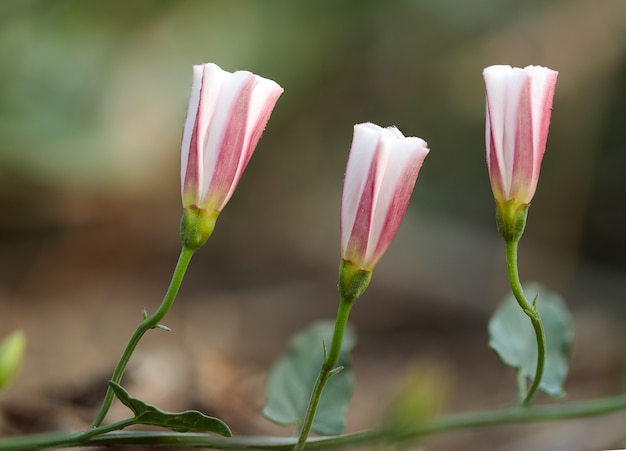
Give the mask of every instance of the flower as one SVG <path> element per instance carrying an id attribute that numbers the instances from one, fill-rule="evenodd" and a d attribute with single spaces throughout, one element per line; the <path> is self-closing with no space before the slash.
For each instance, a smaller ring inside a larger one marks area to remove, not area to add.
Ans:
<path id="1" fill-rule="evenodd" d="M 181 190 L 183 206 L 185 211 L 181 233 L 188 235 L 210 235 L 217 217 L 231 197 L 267 123 L 277 100 L 283 90 L 277 83 L 246 71 L 226 72 L 215 64 L 194 65 L 192 87 L 182 141 L 181 162 Z M 193 239 L 183 236 L 183 241 L 193 247 L 192 241 L 201 241 L 200 246 L 208 237 L 198 236 Z"/>
<path id="2" fill-rule="evenodd" d="M 535 192 L 539 176 L 541 163 L 545 150 L 554 93 L 558 72 L 541 66 L 528 66 L 523 69 L 500 65 L 485 68 L 483 72 L 486 89 L 486 139 L 487 161 L 493 193 L 498 202 L 514 201 L 519 204 L 529 204 Z"/>
<path id="3" fill-rule="evenodd" d="M 278 98 L 284 91 L 277 83 L 246 71 L 226 72 L 214 63 L 193 66 L 194 76 L 186 121 L 183 134 L 181 158 L 181 186 L 184 208 L 193 205 L 211 211 L 220 212 L 231 197 L 238 182 L 253 153 Z"/>
<path id="4" fill-rule="evenodd" d="M 555 88 L 558 72 L 541 66 L 528 66 L 522 69 L 503 65 L 496 65 L 484 69 L 483 73 L 486 89 L 486 147 L 488 168 L 491 184 L 497 207 L 497 223 L 499 231 L 507 241 L 517 241 L 522 236 L 526 221 L 527 210 L 536 190 L 542 160 L 545 150 Z"/>
<path id="5" fill-rule="evenodd" d="M 416 137 L 406 137 L 395 127 L 384 128 L 371 123 L 355 124 L 352 146 L 346 170 L 343 192 L 341 215 L 341 260 L 348 263 L 356 270 L 370 272 L 387 249 L 396 233 L 403 218 L 421 166 L 429 150 L 425 141 Z"/>

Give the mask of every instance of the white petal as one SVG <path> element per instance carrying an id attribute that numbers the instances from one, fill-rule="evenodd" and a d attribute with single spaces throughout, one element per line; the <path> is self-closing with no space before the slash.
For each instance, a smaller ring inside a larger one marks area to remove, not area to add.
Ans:
<path id="1" fill-rule="evenodd" d="M 515 142 L 517 129 L 518 112 L 522 91 L 527 82 L 527 76 L 523 69 L 499 65 L 486 68 L 483 72 L 485 82 L 489 125 L 486 130 L 491 133 L 486 134 L 487 152 L 491 152 L 490 140 L 493 140 L 493 147 L 496 153 L 496 160 L 503 178 L 503 187 L 507 192 L 511 184 L 514 159 Z"/>

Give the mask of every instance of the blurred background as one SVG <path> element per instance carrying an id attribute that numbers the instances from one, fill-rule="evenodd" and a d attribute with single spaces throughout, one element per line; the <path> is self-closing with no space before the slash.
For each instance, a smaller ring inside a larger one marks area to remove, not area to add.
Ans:
<path id="1" fill-rule="evenodd" d="M 0 3 L 0 337 L 20 328 L 28 333 L 29 349 L 18 381 L 0 397 L 0 435 L 89 425 L 122 348 L 140 320 L 143 306 L 152 313 L 166 290 L 179 250 L 178 227 L 181 212 L 179 180 L 180 141 L 194 64 L 212 61 L 229 71 L 245 69 L 277 81 L 285 89 L 237 191 L 219 219 L 214 236 L 195 257 L 178 299 L 166 321 L 173 333 L 153 332 L 141 344 L 124 383 L 131 393 L 170 410 L 196 407 L 225 419 L 237 433 L 291 433 L 268 424 L 260 415 L 266 371 L 294 332 L 319 319 L 335 317 L 338 231 L 342 179 L 355 123 L 370 121 L 426 139 L 431 149 L 420 174 L 407 216 L 394 243 L 378 266 L 371 286 L 352 314 L 360 339 L 354 354 L 358 388 L 349 415 L 350 431 L 375 424 L 393 386 L 414 363 L 445 368 L 450 377 L 448 411 L 502 406 L 514 401 L 514 376 L 487 347 L 486 322 L 507 290 L 503 244 L 494 226 L 494 207 L 485 165 L 483 68 L 492 64 L 543 65 L 559 71 L 548 147 L 520 252 L 521 279 L 538 280 L 563 295 L 573 312 L 576 330 L 568 392 L 570 400 L 617 393 L 624 390 L 626 257 L 626 3 L 622 0 L 424 0 L 266 1 L 136 0 L 122 2 L 7 0 Z M 626 446 L 623 414 L 578 422 L 457 433 L 428 441 L 428 449 L 448 449 L 460 443 L 469 449 L 595 449 Z M 128 416 L 119 406 L 110 419 Z"/>

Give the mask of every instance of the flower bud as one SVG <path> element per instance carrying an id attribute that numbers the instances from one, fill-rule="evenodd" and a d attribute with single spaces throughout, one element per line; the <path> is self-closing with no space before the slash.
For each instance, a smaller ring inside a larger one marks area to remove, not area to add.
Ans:
<path id="1" fill-rule="evenodd" d="M 558 72 L 539 66 L 529 66 L 522 69 L 509 66 L 497 65 L 484 69 L 483 74 L 486 90 L 486 141 L 487 161 L 490 180 L 498 211 L 498 225 L 501 232 L 505 231 L 507 240 L 514 236 L 521 236 L 520 223 L 522 208 L 527 209 L 536 191 L 542 159 L 545 151 L 555 88 Z"/>
<path id="2" fill-rule="evenodd" d="M 398 229 L 403 218 L 420 169 L 424 159 L 429 151 L 424 140 L 414 137 L 406 137 L 395 127 L 383 128 L 371 123 L 355 125 L 352 146 L 346 172 L 343 191 L 341 215 L 341 249 L 342 267 L 340 279 L 340 289 L 356 293 L 360 296 L 369 282 L 369 277 L 362 277 L 368 281 L 356 283 L 353 279 L 360 272 L 371 272 L 390 244 Z"/>
<path id="3" fill-rule="evenodd" d="M 186 121 L 184 127 L 181 151 L 181 190 L 183 206 L 195 218 L 183 217 L 183 227 L 193 224 L 196 231 L 212 229 L 217 217 L 231 197 L 252 155 L 274 107 L 283 90 L 277 83 L 246 71 L 226 72 L 213 63 L 193 66 L 193 80 Z M 209 218 L 209 223 L 201 225 L 197 221 Z M 190 243 L 204 241 L 196 236 Z M 185 232 L 189 237 L 196 232 Z"/>

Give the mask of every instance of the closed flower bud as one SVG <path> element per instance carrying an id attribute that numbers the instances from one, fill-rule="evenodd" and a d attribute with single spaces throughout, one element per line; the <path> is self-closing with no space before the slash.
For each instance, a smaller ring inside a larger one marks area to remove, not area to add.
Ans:
<path id="1" fill-rule="evenodd" d="M 277 83 L 246 71 L 226 72 L 213 63 L 194 66 L 192 88 L 183 135 L 181 157 L 181 188 L 183 207 L 188 211 L 182 225 L 193 224 L 195 232 L 203 232 L 204 236 L 193 236 L 193 229 L 183 234 L 183 241 L 191 247 L 203 244 L 212 231 L 215 220 L 231 197 L 253 153 L 278 98 L 284 91 Z M 207 217 L 213 224 L 199 225 L 197 221 Z"/>
<path id="2" fill-rule="evenodd" d="M 341 246 L 340 291 L 347 291 L 342 296 L 352 297 L 361 295 L 369 282 L 369 274 L 390 244 L 398 229 L 406 211 L 422 163 L 429 151 L 424 140 L 414 137 L 406 137 L 395 127 L 383 128 L 371 123 L 355 125 L 352 146 L 346 171 L 343 192 L 341 214 Z"/>
<path id="3" fill-rule="evenodd" d="M 486 143 L 487 161 L 490 180 L 497 207 L 498 229 L 507 241 L 518 240 L 523 232 L 527 210 L 536 190 L 543 156 L 545 151 L 555 88 L 558 72 L 539 66 L 529 66 L 524 69 L 498 65 L 484 69 L 483 74 L 486 90 Z"/>

